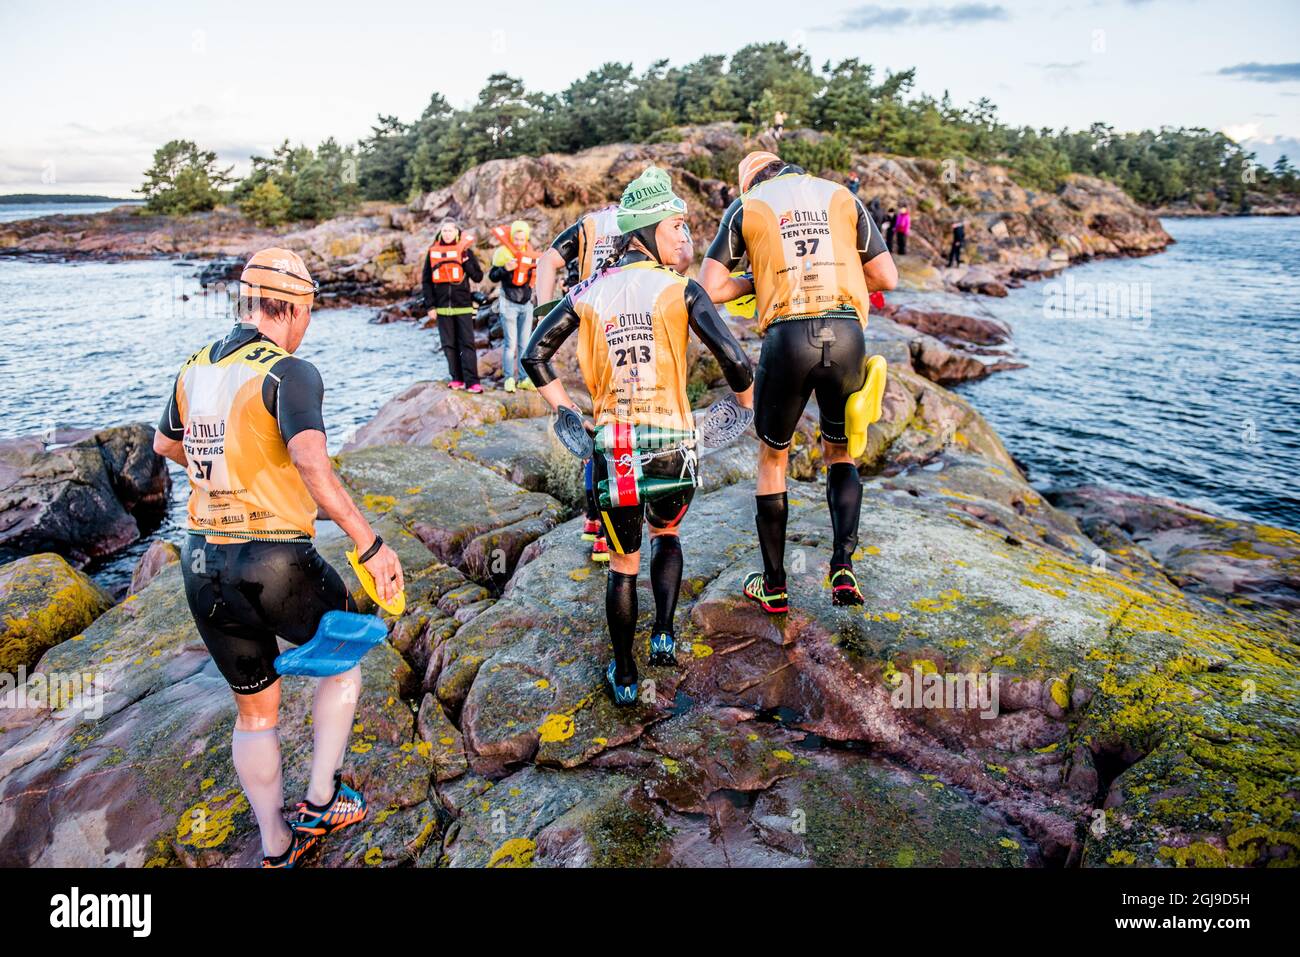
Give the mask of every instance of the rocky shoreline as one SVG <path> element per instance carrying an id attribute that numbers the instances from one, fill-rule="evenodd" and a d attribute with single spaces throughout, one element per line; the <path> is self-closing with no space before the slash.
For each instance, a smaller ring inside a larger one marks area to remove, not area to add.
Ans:
<path id="1" fill-rule="evenodd" d="M 712 237 L 725 207 L 736 160 L 756 142 L 745 139 L 732 123 L 679 129 L 677 142 L 599 146 L 573 155 L 551 154 L 490 161 L 468 171 L 446 188 L 424 195 L 409 205 L 371 202 L 346 215 L 322 223 L 263 230 L 230 208 L 183 217 L 163 217 L 128 209 L 0 224 L 0 254 L 109 259 L 168 257 L 222 260 L 226 266 L 208 275 L 215 281 L 237 277 L 239 263 L 256 249 L 274 242 L 300 252 L 322 286 L 322 303 L 392 305 L 418 291 L 420 263 L 435 225 L 445 216 L 456 217 L 486 252 L 491 227 L 515 218 L 528 219 L 539 239 L 549 239 L 587 209 L 617 200 L 624 184 L 651 161 L 671 171 L 677 191 L 689 201 L 691 227 L 697 237 Z M 904 157 L 858 154 L 851 165 L 861 178 L 861 196 L 913 207 L 912 249 L 900 264 L 904 286 L 1004 295 L 1008 286 L 1056 274 L 1070 264 L 1104 257 L 1145 255 L 1162 250 L 1172 241 L 1156 219 L 1113 185 L 1091 177 L 1073 175 L 1058 194 L 1021 188 L 1003 168 L 965 161 L 954 166 Z M 959 217 L 968 220 L 967 266 L 943 269 L 951 223 Z M 823 135 L 804 129 L 787 135 L 790 143 L 816 144 Z M 825 171 L 844 179 L 848 170 Z"/>
<path id="2" fill-rule="evenodd" d="M 870 347 L 891 359 L 884 415 L 869 437 L 858 565 L 869 601 L 863 609 L 833 608 L 824 582 L 829 543 L 812 407 L 793 442 L 789 560 L 794 611 L 780 620 L 760 616 L 738 594 L 741 575 L 759 562 L 750 515 L 756 440 L 751 436 L 703 460 L 703 485 L 685 525 L 686 578 L 678 618 L 682 668 L 645 670 L 651 692 L 637 708 L 616 711 L 602 691 L 604 577 L 578 540 L 578 463 L 559 448 L 535 393 L 470 395 L 419 382 L 388 403 L 336 459 L 343 480 L 407 569 L 408 609 L 364 664 L 365 682 L 347 767 L 372 803 L 370 821 L 326 842 L 314 862 L 327 866 L 859 865 L 1186 866 L 1295 864 L 1300 851 L 1296 787 L 1300 692 L 1295 623 L 1300 601 L 1300 534 L 1216 518 L 1178 503 L 1092 488 L 1063 491 L 1052 503 L 1030 487 L 995 433 L 971 405 L 918 372 L 912 344 L 926 323 L 872 322 Z M 233 708 L 189 618 L 175 553 L 161 544 L 142 561 L 131 596 L 111 607 L 56 556 L 30 556 L 0 568 L 7 660 L 29 670 L 0 718 L 0 865 L 247 866 L 258 859 L 256 828 L 228 758 Z M 287 794 L 304 786 L 310 683 L 287 678 L 283 727 Z M 702 406 L 721 385 L 715 365 L 697 353 L 690 366 Z M 345 542 L 324 529 L 318 547 L 341 569 Z M 960 705 L 943 690 L 963 679 L 983 695 Z M 76 698 L 59 679 L 88 674 L 93 693 Z M 558 365 L 576 387 L 572 349 Z M 654 607 L 643 575 L 640 608 Z M 759 343 L 737 324 L 746 350 Z"/>

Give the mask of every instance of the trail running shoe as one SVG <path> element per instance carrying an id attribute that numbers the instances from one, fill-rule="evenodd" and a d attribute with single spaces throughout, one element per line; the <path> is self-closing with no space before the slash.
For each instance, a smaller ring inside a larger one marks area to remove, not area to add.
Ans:
<path id="1" fill-rule="evenodd" d="M 596 541 L 600 531 L 600 521 L 588 519 L 585 520 L 581 537 L 582 541 L 592 542 Z"/>
<path id="2" fill-rule="evenodd" d="M 474 394 L 480 394 L 484 391 L 482 385 L 479 383 L 475 383 L 467 387 L 467 392 Z"/>
<path id="3" fill-rule="evenodd" d="M 281 855 L 274 857 L 262 857 L 261 868 L 266 869 L 293 868 L 299 861 L 317 843 L 318 835 L 298 830 L 291 825 L 291 843 L 289 848 Z"/>
<path id="4" fill-rule="evenodd" d="M 516 393 L 516 380 L 512 377 L 506 377 L 503 387 L 505 392 L 510 393 Z"/>
<path id="5" fill-rule="evenodd" d="M 676 666 L 678 662 L 675 656 L 675 637 L 666 631 L 659 631 L 652 634 L 650 642 L 649 664 L 657 666 Z"/>
<path id="6" fill-rule="evenodd" d="M 453 380 L 448 383 L 448 388 L 452 390 L 464 390 L 466 387 L 464 382 L 460 380 Z"/>
<path id="7" fill-rule="evenodd" d="M 367 806 L 363 794 L 342 782 L 341 774 L 335 772 L 335 792 L 329 803 L 323 807 L 316 807 L 305 801 L 297 804 L 297 818 L 291 822 L 291 827 L 298 831 L 317 836 L 324 836 L 364 820 L 367 815 Z"/>
<path id="8" fill-rule="evenodd" d="M 829 577 L 829 582 L 832 588 L 832 604 L 838 606 L 860 606 L 865 602 L 853 570 L 847 566 L 833 570 Z"/>
<path id="9" fill-rule="evenodd" d="M 783 614 L 789 612 L 788 597 L 786 589 L 774 590 L 768 590 L 762 572 L 752 572 L 745 578 L 743 590 L 745 596 L 755 601 L 769 614 Z"/>
<path id="10" fill-rule="evenodd" d="M 536 388 L 530 378 L 526 377 L 519 381 L 519 388 L 529 391 L 535 391 Z"/>
<path id="11" fill-rule="evenodd" d="M 604 536 L 598 536 L 593 543 L 591 558 L 592 561 L 600 563 L 607 563 L 609 560 L 609 550 L 607 540 Z"/>
<path id="12" fill-rule="evenodd" d="M 615 679 L 616 663 L 611 661 L 607 668 L 605 676 L 612 693 L 615 704 L 621 706 L 635 705 L 638 697 L 638 684 L 635 680 L 629 684 L 618 684 Z"/>

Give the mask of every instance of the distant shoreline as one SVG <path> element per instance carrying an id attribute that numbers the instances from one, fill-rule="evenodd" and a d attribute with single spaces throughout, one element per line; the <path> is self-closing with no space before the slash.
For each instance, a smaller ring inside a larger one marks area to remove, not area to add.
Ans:
<path id="1" fill-rule="evenodd" d="M 128 198 L 83 194 L 6 194 L 0 196 L 0 205 L 75 204 L 122 203 L 141 203 L 144 201 L 137 198 Z"/>

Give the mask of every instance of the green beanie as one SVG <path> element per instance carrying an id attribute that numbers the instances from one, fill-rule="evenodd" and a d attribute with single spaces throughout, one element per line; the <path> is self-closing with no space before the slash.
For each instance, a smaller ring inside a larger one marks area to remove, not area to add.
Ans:
<path id="1" fill-rule="evenodd" d="M 617 213 L 617 225 L 620 231 L 625 233 L 658 223 L 670 216 L 686 213 L 686 203 L 673 192 L 671 180 L 667 172 L 651 164 L 625 188 Z"/>

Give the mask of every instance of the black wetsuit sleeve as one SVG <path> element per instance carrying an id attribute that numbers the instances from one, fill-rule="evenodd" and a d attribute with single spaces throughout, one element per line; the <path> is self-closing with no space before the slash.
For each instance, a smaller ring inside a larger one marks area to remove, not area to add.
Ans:
<path id="1" fill-rule="evenodd" d="M 746 253 L 745 243 L 742 228 L 743 206 L 742 199 L 738 197 L 728 208 L 723 217 L 717 234 L 706 252 L 706 258 L 715 260 L 725 266 L 730 271 L 734 271 Z"/>
<path id="2" fill-rule="evenodd" d="M 433 308 L 433 294 L 432 267 L 429 255 L 426 251 L 424 258 L 421 281 L 425 310 Z"/>
<path id="3" fill-rule="evenodd" d="M 550 248 L 557 251 L 565 263 L 573 262 L 577 258 L 579 251 L 581 228 L 579 222 L 569 226 L 557 236 L 551 244 Z"/>
<path id="4" fill-rule="evenodd" d="M 179 377 L 179 372 L 173 383 L 168 403 L 157 427 L 158 432 L 170 439 L 180 441 L 184 436 L 184 425 L 179 412 L 176 396 Z"/>
<path id="5" fill-rule="evenodd" d="M 269 412 L 275 417 L 282 437 L 286 444 L 299 433 L 308 430 L 325 431 L 322 409 L 324 386 L 319 373 L 313 364 L 297 357 L 289 356 L 275 362 L 263 382 L 263 402 Z"/>
<path id="6" fill-rule="evenodd" d="M 549 362 L 560 347 L 580 325 L 580 318 L 574 310 L 571 299 L 566 295 L 539 324 L 530 337 L 521 360 L 524 369 L 536 387 L 541 387 L 558 378 Z"/>
<path id="7" fill-rule="evenodd" d="M 467 250 L 464 262 L 465 271 L 470 280 L 475 282 L 479 282 L 483 280 L 483 270 L 475 253 L 471 250 Z"/>
<path id="8" fill-rule="evenodd" d="M 887 250 L 884 239 L 874 219 L 867 210 L 861 201 L 855 195 L 854 199 L 857 207 L 857 244 L 861 262 L 865 264 Z"/>
<path id="9" fill-rule="evenodd" d="M 737 393 L 744 392 L 753 382 L 753 372 L 751 363 L 732 333 L 720 316 L 705 290 L 698 282 L 692 280 L 687 283 L 684 293 L 691 328 L 718 361 L 730 388 Z"/>

